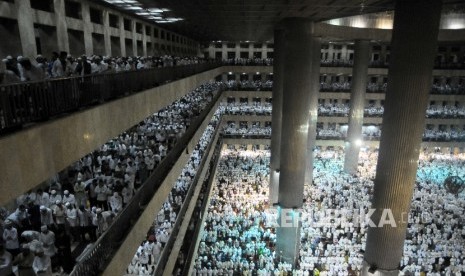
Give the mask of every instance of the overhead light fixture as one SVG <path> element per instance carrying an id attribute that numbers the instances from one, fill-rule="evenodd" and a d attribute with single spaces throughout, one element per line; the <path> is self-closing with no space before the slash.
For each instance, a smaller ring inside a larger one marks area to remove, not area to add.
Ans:
<path id="1" fill-rule="evenodd" d="M 126 6 L 128 7 L 124 7 L 124 9 L 131 10 L 143 10 L 142 7 L 136 6 Z"/>
<path id="2" fill-rule="evenodd" d="M 156 8 L 149 8 L 148 11 L 152 13 L 161 13 L 164 11 L 162 9 Z"/>

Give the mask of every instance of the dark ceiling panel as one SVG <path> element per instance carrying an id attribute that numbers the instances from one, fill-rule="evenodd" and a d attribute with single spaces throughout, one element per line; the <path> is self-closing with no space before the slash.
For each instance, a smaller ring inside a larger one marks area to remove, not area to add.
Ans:
<path id="1" fill-rule="evenodd" d="M 138 0 L 148 8 L 153 7 L 170 9 L 175 17 L 181 17 L 185 20 L 174 23 L 162 25 L 163 27 L 195 39 L 201 42 L 217 40 L 228 41 L 263 41 L 272 40 L 274 26 L 282 19 L 288 17 L 304 17 L 309 18 L 317 22 L 337 18 L 368 13 L 389 11 L 394 9 L 394 0 L 388 0 L 156 0 Z M 463 4 L 463 0 L 444 0 L 447 4 L 451 3 L 456 5 Z"/>

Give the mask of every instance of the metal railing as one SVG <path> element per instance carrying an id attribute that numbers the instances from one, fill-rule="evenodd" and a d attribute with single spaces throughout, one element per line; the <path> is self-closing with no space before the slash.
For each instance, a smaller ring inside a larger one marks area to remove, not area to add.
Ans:
<path id="1" fill-rule="evenodd" d="M 200 214 L 204 212 L 207 207 L 209 203 L 208 199 L 209 197 L 209 192 L 213 183 L 215 173 L 213 172 L 216 168 L 220 158 L 221 150 L 223 143 L 223 139 L 219 138 L 216 143 L 212 157 L 209 164 L 209 174 L 206 178 L 202 184 L 205 188 L 205 192 L 201 206 L 197 207 Z M 185 239 L 184 244 L 188 245 L 187 252 L 186 260 L 182 269 L 181 275 L 187 276 L 192 262 L 194 261 L 193 259 L 195 252 L 197 240 L 199 237 L 200 232 L 203 226 L 201 222 L 201 215 L 199 217 L 192 216 L 189 223 L 194 222 L 195 224 L 194 230 L 189 240 L 186 240 L 186 236 Z M 198 221 L 192 221 L 196 219 Z"/>
<path id="2" fill-rule="evenodd" d="M 0 86 L 0 134 L 14 131 L 21 128 L 26 124 L 34 122 L 47 120 L 52 117 L 76 111 L 92 105 L 101 103 L 152 88 L 162 84 L 196 74 L 221 66 L 221 63 L 202 63 L 200 64 L 130 71 L 115 73 L 109 73 L 47 80 L 38 82 L 28 82 Z"/>
<path id="3" fill-rule="evenodd" d="M 204 151 L 201 161 L 196 174 L 189 188 L 187 195 L 182 204 L 181 210 L 178 215 L 169 238 L 164 248 L 157 265 L 154 275 L 162 275 L 167 262 L 171 252 L 181 226 L 186 212 L 193 195 L 196 186 L 201 184 L 198 183 L 202 171 L 205 165 L 208 158 L 208 154 L 212 147 L 213 142 L 214 138 L 217 134 L 220 128 L 218 122 L 215 127 L 215 131 L 212 135 L 212 140 L 210 140 L 208 145 Z M 188 238 L 193 238 L 192 236 Z"/>
<path id="4" fill-rule="evenodd" d="M 70 275 L 77 276 L 86 276 L 97 275 L 104 271 L 106 267 L 143 211 L 161 185 L 175 163 L 184 151 L 186 146 L 221 95 L 221 91 L 219 91 L 198 117 L 191 124 L 184 135 L 179 139 L 174 147 L 160 163 L 155 170 L 135 194 L 131 201 L 120 213 L 104 233 L 81 258 Z"/>

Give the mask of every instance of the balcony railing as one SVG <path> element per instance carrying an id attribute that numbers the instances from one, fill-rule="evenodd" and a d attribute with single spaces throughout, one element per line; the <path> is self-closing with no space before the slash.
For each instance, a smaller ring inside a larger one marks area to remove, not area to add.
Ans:
<path id="1" fill-rule="evenodd" d="M 116 73 L 108 73 L 78 77 L 54 79 L 38 82 L 29 82 L 0 86 L 0 134 L 11 132 L 20 128 L 29 123 L 47 120 L 53 117 L 83 109 L 89 106 L 105 102 L 158 86 L 167 82 L 179 79 L 193 75 L 221 66 L 221 63 L 202 63 L 202 64 L 150 69 Z"/>

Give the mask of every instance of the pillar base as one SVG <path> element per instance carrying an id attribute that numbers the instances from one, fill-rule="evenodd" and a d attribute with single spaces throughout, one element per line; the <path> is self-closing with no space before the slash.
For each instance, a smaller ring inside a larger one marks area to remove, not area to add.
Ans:
<path id="1" fill-rule="evenodd" d="M 277 219 L 278 219 L 276 227 L 276 261 L 291 264 L 294 268 L 298 262 L 300 250 L 301 226 L 301 211 L 293 208 L 287 208 L 277 207 Z"/>
<path id="2" fill-rule="evenodd" d="M 373 272 L 369 272 L 370 268 L 370 266 L 364 259 L 363 264 L 363 265 L 361 273 L 362 276 L 395 276 L 399 275 L 399 271 L 398 269 L 394 270 L 387 270 L 377 269 L 372 273 Z"/>

